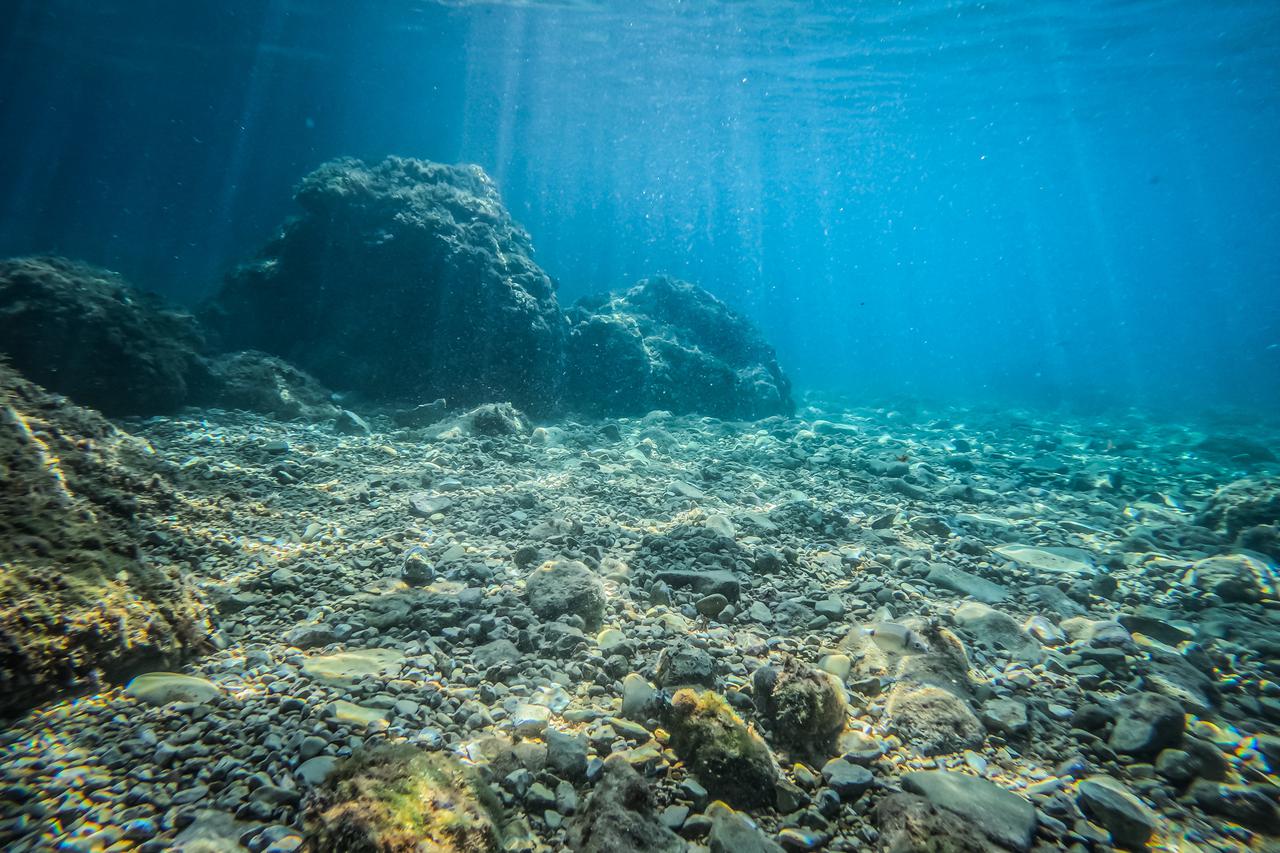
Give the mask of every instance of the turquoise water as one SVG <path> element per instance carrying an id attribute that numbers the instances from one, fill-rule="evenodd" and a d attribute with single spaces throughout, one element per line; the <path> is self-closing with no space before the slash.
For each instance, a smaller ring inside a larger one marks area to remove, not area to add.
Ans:
<path id="1" fill-rule="evenodd" d="M 560 284 L 561 302 L 663 272 L 698 281 L 758 322 L 799 386 L 847 391 L 857 396 L 1159 408 L 1195 413 L 1225 407 L 1274 413 L 1280 394 L 1280 310 L 1278 110 L 1280 7 L 1270 2 L 923 2 L 353 3 L 339 11 L 315 0 L 193 3 L 42 1 L 5 3 L 0 102 L 0 255 L 53 251 L 110 267 L 179 302 L 195 304 L 293 212 L 291 187 L 330 157 L 402 155 L 481 165 L 496 179 L 514 216 L 531 232 L 540 262 Z"/>

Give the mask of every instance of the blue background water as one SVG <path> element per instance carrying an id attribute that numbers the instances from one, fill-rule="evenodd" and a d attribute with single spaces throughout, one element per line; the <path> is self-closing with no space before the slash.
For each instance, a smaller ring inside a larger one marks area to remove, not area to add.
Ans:
<path id="1" fill-rule="evenodd" d="M 290 189 L 304 173 L 330 157 L 397 154 L 479 163 L 497 179 L 514 214 L 532 233 L 540 261 L 560 283 L 563 302 L 662 271 L 700 282 L 757 320 L 800 385 L 838 388 L 863 397 L 918 395 L 982 402 L 1139 404 L 1188 410 L 1236 404 L 1275 414 L 1280 407 L 1280 5 L 1273 0 L 848 3 L 811 0 L 518 4 L 379 2 L 88 2 L 8 0 L 0 25 L 0 254 L 55 251 L 118 269 L 142 285 L 191 304 L 209 293 L 227 267 L 251 254 L 291 210 Z"/>

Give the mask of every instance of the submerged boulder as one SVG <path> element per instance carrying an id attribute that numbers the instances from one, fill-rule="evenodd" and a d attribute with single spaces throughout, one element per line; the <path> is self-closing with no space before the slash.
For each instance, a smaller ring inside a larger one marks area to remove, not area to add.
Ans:
<path id="1" fill-rule="evenodd" d="M 30 257 L 0 261 L 0 354 L 32 381 L 112 416 L 158 414 L 176 409 L 188 401 L 193 386 L 206 381 L 206 368 L 199 354 L 203 342 L 196 322 L 187 315 L 167 309 L 156 298 L 135 289 L 116 273 L 59 257 Z"/>
<path id="2" fill-rule="evenodd" d="M 568 398 L 571 406 L 595 414 L 634 415 L 661 408 L 677 414 L 694 412 L 729 419 L 755 419 L 794 411 L 789 382 L 778 365 L 773 350 L 750 323 L 710 293 L 690 283 L 662 277 L 642 281 L 627 291 L 582 299 L 568 314 L 572 327 L 568 350 L 569 379 Z"/>
<path id="3" fill-rule="evenodd" d="M 473 769 L 441 753 L 430 753 L 408 745 L 386 745 L 359 750 L 335 768 L 311 803 L 306 818 L 308 849 L 321 853 L 392 853 L 427 850 L 481 853 L 501 849 L 503 816 L 498 798 Z"/>
<path id="4" fill-rule="evenodd" d="M 304 371 L 274 356 L 259 351 L 242 351 L 219 356 L 208 361 L 209 380 L 196 391 L 196 401 L 221 408 L 246 410 L 268 415 L 284 420 L 330 421 L 339 415 L 340 410 L 331 400 L 331 393 Z"/>
<path id="5" fill-rule="evenodd" d="M 677 755 L 694 773 L 710 794 L 738 808 L 772 805 L 778 770 L 768 747 L 756 732 L 749 728 L 729 706 L 723 696 L 710 690 L 702 692 L 686 688 L 677 691 L 672 698 L 668 722 L 672 747 Z"/>
<path id="6" fill-rule="evenodd" d="M 554 410 L 560 395 L 565 324 L 556 300 L 554 282 L 533 262 L 530 236 L 509 216 L 491 179 L 477 166 L 452 166 L 392 156 L 375 165 L 348 158 L 327 163 L 303 179 L 295 195 L 303 214 L 286 223 L 258 260 L 235 271 L 202 316 L 228 349 L 256 348 L 288 358 L 333 388 L 354 389 L 373 399 L 422 402 L 444 397 L 451 405 L 472 406 L 499 398 L 536 414 Z"/>
<path id="7" fill-rule="evenodd" d="M 779 670 L 769 666 L 760 667 L 753 676 L 754 698 L 757 708 L 772 726 L 774 740 L 792 750 L 800 757 L 816 761 L 826 760 L 833 750 L 837 736 L 844 728 L 848 711 L 848 703 L 842 686 L 828 673 L 808 667 L 795 657 L 788 656 Z"/>
<path id="8" fill-rule="evenodd" d="M 140 558 L 135 543 L 144 536 L 136 517 L 152 501 L 168 497 L 155 479 L 146 445 L 115 428 L 98 414 L 50 394 L 0 364 L 0 516 L 0 716 L 19 710 L 64 689 L 77 689 L 100 676 L 120 680 L 143 670 L 172 666 L 201 645 L 206 627 L 203 608 L 174 566 Z"/>
<path id="9" fill-rule="evenodd" d="M 571 824 L 571 839 L 572 849 L 589 853 L 679 853 L 688 849 L 688 844 L 663 824 L 657 815 L 657 803 L 652 791 L 642 778 L 621 755 L 612 755 L 604 763 L 603 776 L 592 792 L 582 812 Z"/>

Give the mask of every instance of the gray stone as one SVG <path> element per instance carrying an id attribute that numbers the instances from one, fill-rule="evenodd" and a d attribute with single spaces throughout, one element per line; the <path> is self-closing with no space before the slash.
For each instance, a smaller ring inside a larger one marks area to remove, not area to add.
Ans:
<path id="1" fill-rule="evenodd" d="M 593 788 L 585 806 L 570 827 L 570 847 L 581 853 L 686 853 L 688 844 L 655 816 L 656 804 L 652 791 L 622 755 L 612 755 L 605 761 L 602 778 Z"/>
<path id="2" fill-rule="evenodd" d="M 547 763 L 553 770 L 566 779 L 579 780 L 585 776 L 588 758 L 588 744 L 586 734 L 582 732 L 572 734 L 548 727 L 545 734 L 547 749 Z"/>
<path id="3" fill-rule="evenodd" d="M 842 757 L 829 760 L 822 768 L 822 775 L 826 784 L 839 795 L 843 802 L 853 802 L 874 785 L 874 777 L 867 768 L 849 761 Z"/>
<path id="4" fill-rule="evenodd" d="M 1077 790 L 1077 800 L 1083 812 L 1110 833 L 1115 844 L 1120 847 L 1140 850 L 1145 848 L 1147 842 L 1157 825 L 1156 818 L 1146 806 L 1120 782 L 1108 776 L 1093 776 L 1079 782 Z"/>
<path id="5" fill-rule="evenodd" d="M 933 584 L 968 596 L 984 604 L 995 604 L 1007 598 L 1009 593 L 1005 587 L 981 577 L 946 564 L 934 563 L 930 567 L 926 580 Z"/>
<path id="6" fill-rule="evenodd" d="M 717 802 L 707 809 L 707 815 L 712 821 L 707 843 L 711 853 L 784 853 L 783 848 L 766 836 L 756 823 L 745 814 L 734 810 L 721 802 Z"/>
<path id="7" fill-rule="evenodd" d="M 638 673 L 630 673 L 623 680 L 621 707 L 621 715 L 626 718 L 639 721 L 646 721 L 652 713 L 658 698 L 658 690 Z"/>
<path id="8" fill-rule="evenodd" d="M 1118 753 L 1138 757 L 1154 757 L 1162 748 L 1178 745 L 1185 729 L 1185 713 L 1179 703 L 1163 695 L 1152 693 L 1143 693 L 1124 697 L 1118 704 L 1117 719 L 1107 744 Z"/>
<path id="9" fill-rule="evenodd" d="M 935 805 L 967 818 L 980 816 L 978 826 L 985 835 L 997 843 L 1017 851 L 1026 851 L 1030 849 L 1037 825 L 1037 817 L 1035 807 L 1021 796 L 979 777 L 944 771 L 922 771 L 909 773 L 902 777 L 902 785 L 906 791 L 921 795 Z"/>
<path id="10" fill-rule="evenodd" d="M 556 620 L 570 615 L 579 616 L 590 629 L 598 629 L 603 615 L 605 598 L 602 581 L 584 564 L 573 560 L 553 560 L 545 563 L 533 572 L 526 580 L 526 588 L 531 609 L 543 619 Z"/>
<path id="11" fill-rule="evenodd" d="M 734 572 L 723 570 L 699 571 L 669 569 L 657 572 L 655 579 L 667 584 L 673 588 L 685 588 L 702 595 L 720 594 L 732 602 L 739 601 L 741 584 Z"/>

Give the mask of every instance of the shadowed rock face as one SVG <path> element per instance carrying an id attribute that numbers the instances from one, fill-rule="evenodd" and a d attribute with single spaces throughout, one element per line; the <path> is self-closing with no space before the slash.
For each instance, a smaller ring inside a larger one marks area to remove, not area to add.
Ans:
<path id="1" fill-rule="evenodd" d="M 234 272 L 202 316 L 228 349 L 255 348 L 283 356 L 334 388 L 356 390 L 375 399 L 418 402 L 443 397 L 457 407 L 504 399 L 536 415 L 554 410 L 559 402 L 565 322 L 556 302 L 553 281 L 534 263 L 529 235 L 509 217 L 491 180 L 477 167 L 443 165 L 393 156 L 373 166 L 350 158 L 325 164 L 303 180 L 296 194 L 303 215 L 287 223 L 257 261 Z"/>
<path id="2" fill-rule="evenodd" d="M 57 257 L 31 257 L 0 261 L 0 353 L 31 380 L 109 415 L 153 414 L 175 410 L 187 400 L 193 386 L 205 383 L 206 371 L 199 355 L 201 337 L 193 318 L 164 308 L 157 300 L 132 288 L 116 273 Z"/>
<path id="3" fill-rule="evenodd" d="M 573 331 L 569 341 L 569 402 L 585 412 L 621 415 L 664 409 L 677 413 L 695 412 L 730 419 L 755 419 L 794 411 L 789 380 L 782 374 L 773 350 L 750 323 L 708 292 L 692 284 L 668 278 L 646 279 L 627 291 L 581 300 L 569 313 Z"/>

